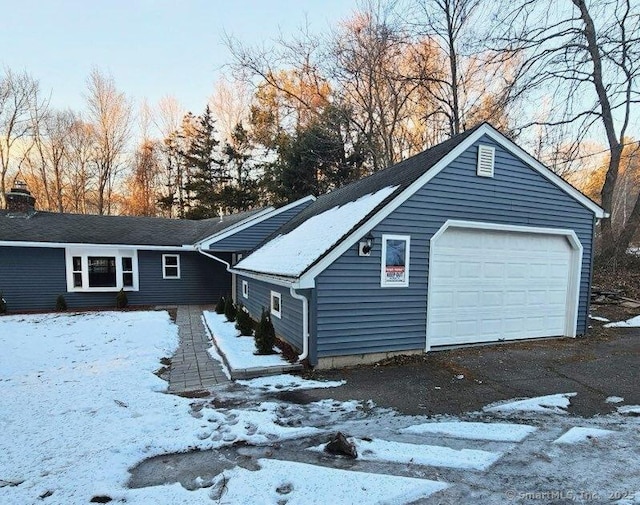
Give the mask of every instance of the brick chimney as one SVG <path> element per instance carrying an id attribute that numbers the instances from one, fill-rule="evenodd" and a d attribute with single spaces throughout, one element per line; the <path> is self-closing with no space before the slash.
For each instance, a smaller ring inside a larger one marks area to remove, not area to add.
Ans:
<path id="1" fill-rule="evenodd" d="M 6 194 L 7 210 L 16 213 L 31 214 L 35 212 L 35 199 L 28 190 L 26 183 L 20 181 L 16 181 L 13 188 Z"/>

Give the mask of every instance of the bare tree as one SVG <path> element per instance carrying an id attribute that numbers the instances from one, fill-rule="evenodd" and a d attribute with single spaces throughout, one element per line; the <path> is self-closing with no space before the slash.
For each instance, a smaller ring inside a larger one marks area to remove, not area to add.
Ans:
<path id="1" fill-rule="evenodd" d="M 111 208 L 111 195 L 113 186 L 124 156 L 130 136 L 132 116 L 132 107 L 125 95 L 117 90 L 113 79 L 106 77 L 97 70 L 93 70 L 88 79 L 88 90 L 87 101 L 89 122 L 93 125 L 95 136 L 95 148 L 93 162 L 93 166 L 95 170 L 97 186 L 97 214 L 109 213 Z"/>
<path id="2" fill-rule="evenodd" d="M 605 133 L 610 155 L 606 174 L 601 193 L 601 204 L 608 213 L 615 213 L 614 192 L 620 170 L 625 135 L 640 101 L 638 82 L 640 74 L 640 11 L 638 5 L 630 0 L 573 0 L 563 3 L 552 1 L 511 0 L 503 5 L 502 23 L 507 29 L 497 40 L 510 51 L 516 51 L 522 55 L 522 65 L 519 71 L 520 89 L 541 90 L 553 96 L 555 117 L 544 122 L 550 126 L 572 125 L 579 132 L 598 130 Z M 613 254 L 625 252 L 640 223 L 640 198 L 636 198 L 636 202 L 621 233 L 616 237 L 610 220 L 602 220 L 603 248 L 599 255 L 606 257 Z M 537 125 L 539 121 L 531 121 L 523 127 Z"/>
<path id="3" fill-rule="evenodd" d="M 15 73 L 6 68 L 0 78 L 0 208 L 4 208 L 6 204 L 7 178 L 11 169 L 17 172 L 28 153 L 31 141 L 30 136 L 32 132 L 33 124 L 31 112 L 37 104 L 40 110 L 45 109 L 45 103 L 38 103 L 38 82 L 26 73 Z"/>
<path id="4" fill-rule="evenodd" d="M 69 144 L 66 153 L 66 160 L 68 176 L 67 183 L 68 189 L 67 193 L 69 201 L 68 209 L 76 213 L 86 214 L 92 210 L 89 201 L 91 193 L 91 188 L 95 186 L 91 169 L 91 165 L 94 153 L 94 141 L 95 135 L 93 126 L 75 114 L 70 128 L 68 140 Z"/>

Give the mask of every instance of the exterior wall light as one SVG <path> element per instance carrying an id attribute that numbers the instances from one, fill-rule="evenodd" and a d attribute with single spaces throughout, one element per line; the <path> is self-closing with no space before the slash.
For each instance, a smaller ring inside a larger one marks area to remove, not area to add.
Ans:
<path id="1" fill-rule="evenodd" d="M 374 237 L 370 231 L 367 235 L 360 240 L 359 245 L 358 252 L 359 256 L 370 256 L 374 240 Z"/>

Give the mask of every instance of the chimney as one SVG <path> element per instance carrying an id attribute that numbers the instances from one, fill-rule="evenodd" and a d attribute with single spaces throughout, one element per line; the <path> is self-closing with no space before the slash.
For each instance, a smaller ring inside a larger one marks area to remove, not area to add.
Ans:
<path id="1" fill-rule="evenodd" d="M 16 181 L 13 188 L 6 194 L 7 210 L 11 212 L 27 214 L 31 214 L 35 212 L 35 199 L 28 190 L 26 183 L 20 181 Z"/>

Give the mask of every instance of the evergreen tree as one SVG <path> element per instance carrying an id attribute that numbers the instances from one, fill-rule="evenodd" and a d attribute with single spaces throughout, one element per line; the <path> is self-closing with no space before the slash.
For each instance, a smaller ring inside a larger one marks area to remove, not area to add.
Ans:
<path id="1" fill-rule="evenodd" d="M 229 294 L 225 299 L 225 305 L 224 312 L 225 316 L 229 322 L 235 322 L 237 309 L 232 298 Z"/>
<path id="2" fill-rule="evenodd" d="M 249 210 L 258 204 L 259 188 L 256 179 L 250 177 L 252 166 L 251 161 L 253 148 L 247 131 L 242 124 L 238 123 L 231 134 L 230 138 L 225 144 L 223 151 L 225 162 L 230 173 L 231 182 L 223 187 L 220 193 L 221 206 L 228 212 L 233 212 Z"/>
<path id="3" fill-rule="evenodd" d="M 190 201 L 190 207 L 185 216 L 191 219 L 201 219 L 214 217 L 220 214 L 220 209 L 222 205 L 221 190 L 229 180 L 228 172 L 221 158 L 215 123 L 208 105 L 203 114 L 197 118 L 194 133 L 186 151 L 182 153 L 187 165 L 189 175 L 188 180 L 183 183 Z"/>
<path id="4" fill-rule="evenodd" d="M 236 322 L 235 328 L 239 330 L 242 336 L 251 336 L 253 333 L 254 323 L 245 307 L 241 304 L 237 305 Z"/>
<path id="5" fill-rule="evenodd" d="M 260 322 L 259 322 L 255 331 L 255 343 L 258 355 L 274 354 L 273 347 L 275 344 L 275 332 L 269 313 L 263 308 Z"/>

